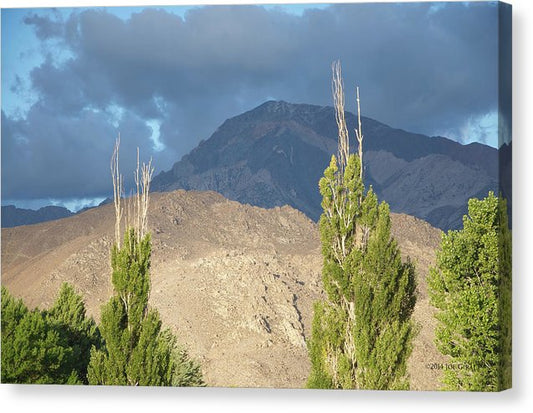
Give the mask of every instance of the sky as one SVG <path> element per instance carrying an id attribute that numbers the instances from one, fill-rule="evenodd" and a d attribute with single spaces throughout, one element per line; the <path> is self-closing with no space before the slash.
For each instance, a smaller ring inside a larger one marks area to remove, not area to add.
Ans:
<path id="1" fill-rule="evenodd" d="M 74 210 L 100 202 L 111 193 L 109 162 L 116 136 L 121 133 L 121 168 L 128 185 L 132 179 L 137 146 L 144 161 L 152 157 L 157 172 L 168 169 L 202 140 L 208 138 L 223 121 L 272 99 L 331 106 L 331 63 L 338 58 L 342 63 L 348 110 L 355 111 L 354 86 L 360 86 L 362 114 L 394 127 L 433 136 L 444 136 L 465 144 L 475 141 L 498 147 L 498 128 L 509 124 L 506 114 L 498 116 L 498 9 L 494 3 L 402 3 L 247 5 L 168 7 L 93 7 L 33 9 L 2 9 L 2 88 L 1 139 L 2 203 L 31 208 L 54 204 Z"/>

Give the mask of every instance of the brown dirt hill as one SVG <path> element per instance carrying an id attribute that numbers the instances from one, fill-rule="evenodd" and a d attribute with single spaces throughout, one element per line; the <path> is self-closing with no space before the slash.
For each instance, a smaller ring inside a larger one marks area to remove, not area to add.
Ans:
<path id="1" fill-rule="evenodd" d="M 313 302 L 322 297 L 320 244 L 317 225 L 300 212 L 290 207 L 263 209 L 230 201 L 215 192 L 180 191 L 166 193 L 154 193 L 151 199 L 149 223 L 153 238 L 151 304 L 159 310 L 164 323 L 176 332 L 180 340 L 202 364 L 205 379 L 210 386 L 268 387 L 304 387 L 310 367 L 305 342 L 310 333 Z M 101 306 L 111 294 L 109 251 L 113 241 L 114 214 L 112 205 L 105 205 L 68 218 L 35 225 L 1 229 L 2 282 L 15 296 L 23 298 L 28 306 L 46 308 L 52 304 L 63 281 L 72 282 L 84 298 L 89 314 L 98 319 Z M 440 240 L 440 231 L 421 220 L 405 215 L 392 214 L 393 230 L 404 256 L 408 255 L 417 263 L 420 295 L 414 316 L 421 326 L 409 367 L 413 389 L 437 389 L 439 372 L 426 367 L 426 363 L 442 361 L 433 344 L 434 321 L 427 297 L 425 279 L 429 265 L 434 261 L 434 251 Z"/>

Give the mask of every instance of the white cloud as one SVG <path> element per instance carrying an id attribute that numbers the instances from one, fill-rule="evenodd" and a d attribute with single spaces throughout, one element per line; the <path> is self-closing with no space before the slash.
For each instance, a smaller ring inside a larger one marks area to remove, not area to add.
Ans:
<path id="1" fill-rule="evenodd" d="M 152 133 L 150 137 L 153 143 L 153 148 L 155 152 L 160 152 L 166 148 L 166 146 L 160 140 L 160 133 L 161 121 L 156 119 L 153 119 L 146 121 L 147 126 L 152 129 Z"/>
<path id="2" fill-rule="evenodd" d="M 438 130 L 435 134 L 436 135 L 447 137 L 457 141 L 463 144 L 467 144 L 475 142 L 479 142 L 496 148 L 498 147 L 498 112 L 494 110 L 486 113 L 469 117 L 463 124 L 455 128 L 447 128 Z"/>

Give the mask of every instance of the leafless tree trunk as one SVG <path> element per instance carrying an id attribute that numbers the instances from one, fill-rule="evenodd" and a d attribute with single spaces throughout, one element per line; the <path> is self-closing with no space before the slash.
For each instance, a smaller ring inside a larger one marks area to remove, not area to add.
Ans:
<path id="1" fill-rule="evenodd" d="M 120 249 L 121 229 L 121 223 L 123 215 L 123 208 L 121 204 L 121 199 L 123 195 L 123 178 L 119 170 L 119 157 L 120 133 L 116 139 L 110 165 L 113 184 L 113 197 L 115 212 L 115 241 Z"/>
<path id="2" fill-rule="evenodd" d="M 149 203 L 149 190 L 154 170 L 152 166 L 152 159 L 150 159 L 149 163 L 140 165 L 139 160 L 139 150 L 137 147 L 137 168 L 135 174 L 135 180 L 137 189 L 136 200 L 137 209 L 135 215 L 137 222 L 136 228 L 140 239 L 142 239 L 148 230 L 148 222 L 147 218 Z"/>
<path id="3" fill-rule="evenodd" d="M 139 159 L 139 148 L 137 148 L 137 166 L 134 172 L 134 178 L 137 192 L 125 201 L 126 207 L 126 215 L 125 219 L 127 228 L 133 228 L 138 239 L 142 239 L 148 230 L 148 220 L 149 192 L 151 180 L 153 176 L 154 170 L 151 158 L 148 164 L 143 163 L 141 167 Z M 113 197 L 115 209 L 115 241 L 119 249 L 120 247 L 122 220 L 124 216 L 124 207 L 122 206 L 123 188 L 123 178 L 119 171 L 119 156 L 120 134 L 115 143 L 113 154 L 111 160 L 111 172 L 113 183 Z"/>
<path id="4" fill-rule="evenodd" d="M 345 118 L 345 108 L 344 87 L 342 77 L 341 65 L 339 60 L 333 62 L 332 67 L 333 76 L 332 77 L 332 92 L 334 103 L 336 120 L 338 127 L 338 154 L 339 174 L 341 181 L 343 176 L 345 167 L 349 156 L 349 136 Z"/>
<path id="5" fill-rule="evenodd" d="M 349 135 L 345 118 L 345 107 L 344 86 L 342 78 L 341 62 L 338 60 L 333 62 L 332 67 L 332 92 L 334 103 L 336 120 L 338 127 L 338 163 L 341 180 L 349 155 Z M 360 179 L 363 179 L 363 140 L 360 105 L 359 87 L 356 88 L 357 114 L 358 125 L 355 130 L 355 134 L 358 144 L 358 154 L 361 166 L 360 173 Z"/>
<path id="6" fill-rule="evenodd" d="M 359 87 L 356 87 L 357 112 L 358 120 L 358 128 L 355 129 L 355 133 L 358 144 L 358 153 L 360 161 L 360 179 L 363 180 L 363 138 L 362 129 L 360 103 L 359 91 Z"/>

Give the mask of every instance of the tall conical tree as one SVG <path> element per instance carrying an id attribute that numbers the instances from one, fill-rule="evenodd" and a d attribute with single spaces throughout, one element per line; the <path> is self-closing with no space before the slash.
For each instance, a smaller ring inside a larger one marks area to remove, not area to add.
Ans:
<path id="1" fill-rule="evenodd" d="M 132 228 L 127 231 L 121 249 L 116 243 L 112 250 L 112 282 L 116 293 L 102 309 L 100 329 L 106 347 L 101 350 L 93 350 L 88 375 L 90 384 L 125 385 L 171 385 L 172 375 L 175 367 L 171 359 L 172 351 L 171 343 L 162 335 L 160 318 L 157 311 L 148 308 L 148 303 L 150 284 L 149 273 L 151 249 L 150 235 L 146 234 L 142 239 L 138 239 L 136 231 Z"/>
<path id="2" fill-rule="evenodd" d="M 101 350 L 93 348 L 88 369 L 89 384 L 124 385 L 172 385 L 176 383 L 176 377 L 179 373 L 176 354 L 178 351 L 175 339 L 169 330 L 162 330 L 162 324 L 157 310 L 149 308 L 151 249 L 151 237 L 147 230 L 148 192 L 153 169 L 150 164 L 143 166 L 139 177 L 139 163 L 136 175 L 137 193 L 130 201 L 128 211 L 132 213 L 126 217 L 126 228 L 122 244 L 120 239 L 123 210 L 121 205 L 122 181 L 118 167 L 119 139 L 116 145 L 111 164 L 114 189 L 114 201 L 116 216 L 115 235 L 116 239 L 111 252 L 112 280 L 114 294 L 102 310 L 100 331 L 105 344 Z M 182 385 L 194 385 L 201 381 L 200 369 L 196 369 L 196 382 L 182 383 Z"/>
<path id="3" fill-rule="evenodd" d="M 322 279 L 328 299 L 315 303 L 312 335 L 309 346 L 312 367 L 307 387 L 316 388 L 396 389 L 405 389 L 409 387 L 406 371 L 406 362 L 411 352 L 415 329 L 411 317 L 415 302 L 415 287 L 414 268 L 410 262 L 402 263 L 398 247 L 390 233 L 390 217 L 388 204 L 382 202 L 379 206 L 376 195 L 371 188 L 365 191 L 362 169 L 362 134 L 360 117 L 359 96 L 357 92 L 359 128 L 355 131 L 359 145 L 358 156 L 349 153 L 349 141 L 344 116 L 344 98 L 340 65 L 337 61 L 333 67 L 333 88 L 337 122 L 339 127 L 339 161 L 334 155 L 319 184 L 324 212 L 319 221 L 323 256 Z"/>

